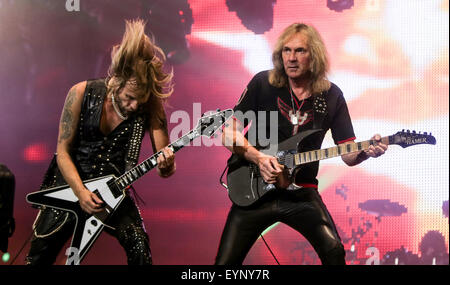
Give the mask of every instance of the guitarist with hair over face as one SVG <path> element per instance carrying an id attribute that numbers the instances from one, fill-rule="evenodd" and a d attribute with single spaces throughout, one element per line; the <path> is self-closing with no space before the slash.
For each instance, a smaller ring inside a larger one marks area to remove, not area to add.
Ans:
<path id="1" fill-rule="evenodd" d="M 260 72 L 250 81 L 235 108 L 235 120 L 225 128 L 222 136 L 223 144 L 236 156 L 256 166 L 265 182 L 276 185 L 276 190 L 262 197 L 254 204 L 247 206 L 241 206 L 234 203 L 230 209 L 220 242 L 215 264 L 242 264 L 248 252 L 261 233 L 268 227 L 277 222 L 285 223 L 300 233 L 311 243 L 323 264 L 345 265 L 345 251 L 333 221 L 317 190 L 318 182 L 316 178 L 319 166 L 318 162 L 310 163 L 295 173 L 292 182 L 287 174 L 284 165 L 280 163 L 275 156 L 267 155 L 260 151 L 262 146 L 258 140 L 252 142 L 248 135 L 252 128 L 258 128 L 256 132 L 266 129 L 266 134 L 272 134 L 269 128 L 277 128 L 278 141 L 272 143 L 277 144 L 297 134 L 314 129 L 322 130 L 306 139 L 305 147 L 319 150 L 326 132 L 330 128 L 335 144 L 354 143 L 355 136 L 346 103 L 341 90 L 334 84 L 327 80 L 328 62 L 326 49 L 319 33 L 310 25 L 296 23 L 287 27 L 278 38 L 272 56 L 274 68 L 269 71 Z M 377 143 L 364 150 L 342 155 L 342 159 L 348 166 L 354 166 L 371 157 L 378 157 L 386 152 L 387 144 L 382 143 L 380 135 L 375 135 L 372 139 Z M 260 116 L 251 125 L 246 136 L 241 133 L 248 123 L 248 119 L 240 119 L 239 113 L 253 112 L 259 114 L 263 110 L 267 117 L 265 122 L 270 122 L 269 112 L 277 112 L 278 122 L 276 126 L 260 125 Z M 296 189 L 288 191 L 293 184 Z"/>
<path id="2" fill-rule="evenodd" d="M 148 131 L 152 142 L 153 152 L 162 151 L 157 160 L 158 174 L 162 177 L 170 177 L 175 171 L 174 152 L 169 148 L 165 148 L 169 143 L 167 124 L 163 103 L 173 92 L 172 78 L 174 74 L 163 72 L 165 58 L 163 51 L 151 41 L 144 31 L 144 23 L 140 20 L 126 22 L 126 30 L 120 45 L 114 46 L 111 54 L 112 60 L 106 79 L 89 80 L 74 85 L 68 93 L 61 116 L 57 146 L 57 152 L 45 176 L 41 189 L 69 184 L 84 214 L 93 215 L 103 211 L 106 205 L 100 196 L 86 188 L 83 181 L 111 174 L 120 175 L 136 165 L 144 132 Z M 31 244 L 31 248 L 26 258 L 26 263 L 33 265 L 54 263 L 58 254 L 73 232 L 76 220 L 75 216 L 69 212 L 50 207 L 44 207 L 39 213 L 33 226 L 34 234 Z M 127 192 L 122 202 L 108 220 L 106 231 L 115 237 L 126 252 L 128 264 L 152 264 L 148 237 L 136 204 Z"/>

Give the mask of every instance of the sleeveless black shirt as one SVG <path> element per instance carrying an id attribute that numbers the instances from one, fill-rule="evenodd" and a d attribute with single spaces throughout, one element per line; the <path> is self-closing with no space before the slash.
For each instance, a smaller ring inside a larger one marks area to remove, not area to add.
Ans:
<path id="1" fill-rule="evenodd" d="M 83 100 L 77 133 L 72 147 L 71 156 L 82 180 L 113 174 L 117 176 L 136 165 L 138 158 L 143 136 L 147 125 L 147 116 L 142 113 L 137 113 L 130 115 L 128 119 L 122 122 L 113 130 L 108 134 L 103 134 L 100 129 L 100 124 L 103 107 L 107 94 L 105 79 L 88 80 Z M 63 184 L 66 184 L 56 164 L 55 156 L 45 176 L 41 189 Z"/>

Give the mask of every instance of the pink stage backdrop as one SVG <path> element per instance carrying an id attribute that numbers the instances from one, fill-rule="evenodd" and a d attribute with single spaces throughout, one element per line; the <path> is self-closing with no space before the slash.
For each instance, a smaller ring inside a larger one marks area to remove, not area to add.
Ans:
<path id="1" fill-rule="evenodd" d="M 119 42 L 124 30 L 124 19 L 144 18 L 157 40 L 169 42 L 179 34 L 185 38 L 185 52 L 171 60 L 175 76 L 175 90 L 167 108 L 171 138 L 175 139 L 183 133 L 180 117 L 189 118 L 188 127 L 192 128 L 201 113 L 219 108 L 232 108 L 250 79 L 259 71 L 271 68 L 271 50 L 281 30 L 293 22 L 309 22 L 320 31 L 327 46 L 331 63 L 329 78 L 343 90 L 353 121 L 357 141 L 368 140 L 375 132 L 387 137 L 403 129 L 431 132 L 437 141 L 436 145 L 420 145 L 404 149 L 394 144 L 380 159 L 371 159 L 355 167 L 348 167 L 338 158 L 321 161 L 319 190 L 333 217 L 346 250 L 348 264 L 448 264 L 449 225 L 448 218 L 449 176 L 448 144 L 449 118 L 449 0 L 410 1 L 354 0 L 343 1 L 289 0 L 258 1 L 248 14 L 239 12 L 244 1 L 211 0 L 167 1 L 138 1 L 80 0 L 79 10 L 69 11 L 63 1 L 0 1 L 0 163 L 6 164 L 16 176 L 15 209 L 16 231 L 9 241 L 11 259 L 15 257 L 29 236 L 36 212 L 25 201 L 25 194 L 38 190 L 44 173 L 55 150 L 59 117 L 67 90 L 78 81 L 106 76 L 111 45 Z M 215 141 L 203 140 L 176 153 L 177 173 L 169 179 L 161 179 L 154 171 L 136 183 L 135 187 L 142 201 L 139 206 L 150 238 L 154 265 L 212 264 L 230 205 L 226 190 L 218 182 L 230 152 Z M 283 224 L 275 224 L 263 234 L 281 264 L 321 264 L 312 248 L 302 236 Z M 126 264 L 125 255 L 116 240 L 103 233 L 86 257 L 84 264 Z M 276 264 L 262 240 L 258 240 L 247 256 L 245 264 Z M 160 17 L 159 3 L 170 3 L 175 13 Z M 149 138 L 145 137 L 140 160 L 152 154 Z M 28 243 L 13 264 L 23 264 Z M 333 146 L 331 136 L 327 134 L 323 147 Z M 56 263 L 63 264 L 66 259 L 62 251 Z M 169 18 L 177 21 L 178 25 L 160 22 Z"/>

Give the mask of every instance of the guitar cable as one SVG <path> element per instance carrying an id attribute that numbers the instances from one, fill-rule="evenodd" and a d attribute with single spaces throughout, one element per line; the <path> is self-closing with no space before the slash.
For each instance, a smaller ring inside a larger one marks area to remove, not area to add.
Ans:
<path id="1" fill-rule="evenodd" d="M 262 234 L 260 234 L 260 236 L 266 246 L 274 259 L 276 261 L 277 265 L 281 265 L 275 255 L 272 251 L 271 249 L 264 238 Z"/>
<path id="2" fill-rule="evenodd" d="M 9 264 L 7 265 L 13 265 L 13 264 L 17 258 L 21 253 L 27 244 L 32 238 L 35 232 L 35 231 L 36 226 L 34 222 L 32 228 L 31 233 L 25 241 L 18 252 L 16 254 Z"/>
<path id="3" fill-rule="evenodd" d="M 281 265 L 273 252 L 268 244 L 264 238 L 262 234 L 260 234 L 260 236 L 264 243 L 267 248 L 277 264 L 280 265 Z M 223 177 L 225 174 L 228 168 L 228 164 L 223 171 L 219 179 L 219 183 L 228 191 L 228 185 L 223 182 Z"/>
<path id="4" fill-rule="evenodd" d="M 228 164 L 223 171 L 219 179 L 219 182 L 227 191 L 228 189 L 227 183 L 226 185 L 223 181 L 223 177 L 228 168 Z"/>
<path id="5" fill-rule="evenodd" d="M 31 233 L 28 238 L 27 238 L 18 252 L 11 261 L 8 265 L 13 265 L 13 264 L 17 258 L 21 253 L 27 244 L 31 239 L 34 233 L 34 229 L 32 229 Z"/>
<path id="6" fill-rule="evenodd" d="M 45 235 L 38 235 L 35 231 L 37 226 L 36 223 L 40 215 L 42 209 L 40 209 L 38 215 L 35 220 L 32 227 L 31 233 L 28 237 L 23 244 L 20 249 L 14 257 L 9 264 L 9 265 L 13 265 L 13 264 L 17 258 L 21 253 L 27 244 L 28 243 L 29 243 L 33 236 L 34 234 L 38 238 L 46 237 L 51 235 L 55 233 L 57 231 L 64 225 L 67 220 L 67 218 L 70 213 L 67 212 L 66 217 L 63 223 L 56 229 L 50 233 Z M 104 226 L 109 228 L 113 230 L 117 230 L 115 228 L 103 222 L 99 219 L 99 222 Z"/>
<path id="7" fill-rule="evenodd" d="M 13 265 L 13 264 L 17 258 L 21 253 L 27 244 L 29 243 L 33 236 L 34 235 L 39 238 L 45 237 L 51 235 L 60 229 L 62 225 L 64 225 L 67 220 L 68 214 L 67 214 L 65 219 L 63 223 L 56 229 L 49 234 L 43 235 L 37 235 L 37 233 L 35 233 L 36 227 L 37 227 L 36 222 L 38 219 L 41 213 L 42 208 L 39 205 L 38 210 L 39 208 L 39 212 L 33 223 L 31 233 L 25 241 L 18 252 L 16 254 L 9 264 L 9 265 Z"/>

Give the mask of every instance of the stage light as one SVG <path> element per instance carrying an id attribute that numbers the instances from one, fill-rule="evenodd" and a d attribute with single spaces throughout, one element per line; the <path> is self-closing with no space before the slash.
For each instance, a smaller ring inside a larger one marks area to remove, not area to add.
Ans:
<path id="1" fill-rule="evenodd" d="M 244 1 L 240 0 L 227 0 L 226 4 L 230 12 L 235 12 L 241 21 L 244 26 L 248 29 L 252 31 L 256 34 L 262 34 L 272 29 L 273 25 L 273 7 L 277 0 L 248 0 Z"/>
<path id="2" fill-rule="evenodd" d="M 173 0 L 171 1 L 143 1 L 143 10 L 145 14 L 143 18 L 148 20 L 146 27 L 154 36 L 157 45 L 162 48 L 166 55 L 169 63 L 176 64 L 180 64 L 185 62 L 189 58 L 190 53 L 186 36 L 191 33 L 191 29 L 193 22 L 192 11 L 187 0 Z"/>
<path id="3" fill-rule="evenodd" d="M 23 158 L 28 162 L 40 162 L 47 161 L 51 156 L 51 154 L 46 143 L 34 143 L 29 145 L 24 149 L 23 154 Z"/>
<path id="4" fill-rule="evenodd" d="M 2 260 L 5 264 L 6 263 L 8 262 L 10 258 L 10 254 L 7 252 L 3 254 L 2 256 Z"/>

